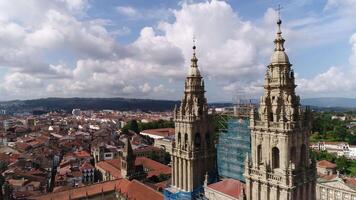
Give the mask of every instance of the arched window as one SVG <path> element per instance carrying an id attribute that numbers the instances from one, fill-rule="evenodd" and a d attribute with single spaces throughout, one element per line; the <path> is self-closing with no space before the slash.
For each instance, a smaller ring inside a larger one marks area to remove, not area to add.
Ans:
<path id="1" fill-rule="evenodd" d="M 262 162 L 262 145 L 261 144 L 257 146 L 257 160 L 258 164 L 261 164 Z"/>
<path id="2" fill-rule="evenodd" d="M 269 114 L 269 121 L 272 121 L 273 123 L 273 113 L 271 111 Z"/>
<path id="3" fill-rule="evenodd" d="M 177 139 L 179 145 L 181 142 L 181 134 L 182 133 L 178 132 L 178 138 Z"/>
<path id="4" fill-rule="evenodd" d="M 296 152 L 296 148 L 294 145 L 292 148 L 291 146 L 290 154 L 290 158 L 292 162 L 292 163 L 296 164 L 297 160 L 296 159 L 297 157 Z"/>
<path id="5" fill-rule="evenodd" d="M 272 150 L 272 167 L 273 169 L 281 167 L 280 166 L 280 155 L 279 155 L 280 153 L 278 148 L 277 147 L 273 147 Z"/>
<path id="6" fill-rule="evenodd" d="M 188 134 L 186 133 L 184 137 L 184 149 L 187 149 L 188 141 Z"/>
<path id="7" fill-rule="evenodd" d="M 198 132 L 195 134 L 194 145 L 196 148 L 199 148 L 201 143 L 200 133 Z"/>
<path id="8" fill-rule="evenodd" d="M 303 166 L 306 164 L 306 160 L 307 156 L 306 153 L 307 155 L 306 149 L 306 145 L 304 144 L 302 144 L 300 154 L 300 165 Z"/>

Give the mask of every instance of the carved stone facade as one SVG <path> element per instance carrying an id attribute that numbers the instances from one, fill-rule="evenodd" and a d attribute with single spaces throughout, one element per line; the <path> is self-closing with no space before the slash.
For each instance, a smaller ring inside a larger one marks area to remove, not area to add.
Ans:
<path id="1" fill-rule="evenodd" d="M 355 185 L 353 185 L 347 184 L 345 180 L 338 176 L 334 177 L 336 178 L 329 179 L 319 178 L 316 187 L 316 200 L 356 200 L 356 190 Z"/>
<path id="2" fill-rule="evenodd" d="M 175 126 L 175 141 L 172 146 L 172 162 L 173 166 L 172 181 L 172 186 L 176 191 L 187 192 L 193 192 L 202 187 L 204 180 L 204 176 L 207 172 L 212 177 L 216 175 L 216 149 L 213 140 L 213 128 L 208 111 L 207 101 L 205 95 L 204 82 L 197 65 L 198 58 L 197 60 L 195 53 L 195 46 L 193 46 L 194 52 L 188 74 L 185 81 L 184 95 L 179 108 L 175 108 L 174 114 Z"/>
<path id="3" fill-rule="evenodd" d="M 264 94 L 260 99 L 260 106 L 258 112 L 254 110 L 251 113 L 250 123 L 251 133 L 251 157 L 247 156 L 245 163 L 246 193 L 248 200 L 315 200 L 316 169 L 315 164 L 309 157 L 309 140 L 311 115 L 308 109 L 302 110 L 300 104 L 300 98 L 294 93 L 296 88 L 294 74 L 288 57 L 284 50 L 284 40 L 281 34 L 281 19 L 277 21 L 278 29 L 276 39 L 274 40 L 275 46 L 274 52 L 271 58 L 271 62 L 266 71 L 264 83 Z"/>

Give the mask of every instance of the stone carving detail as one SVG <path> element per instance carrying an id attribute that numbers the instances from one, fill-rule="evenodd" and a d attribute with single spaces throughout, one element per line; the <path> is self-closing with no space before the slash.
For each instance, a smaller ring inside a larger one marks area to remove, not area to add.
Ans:
<path id="1" fill-rule="evenodd" d="M 274 137 L 273 135 L 272 142 L 272 146 L 275 147 L 279 144 L 278 143 L 279 140 L 277 135 L 275 135 Z"/>
<path id="2" fill-rule="evenodd" d="M 295 200 L 299 199 L 308 200 L 315 200 L 315 193 L 316 171 L 315 166 L 311 162 L 301 165 L 292 163 L 303 159 L 308 159 L 309 154 L 307 149 L 303 152 L 303 156 L 299 151 L 302 147 L 302 142 L 308 144 L 309 125 L 303 119 L 311 119 L 304 116 L 308 113 L 301 110 L 299 96 L 295 96 L 295 82 L 289 59 L 284 50 L 284 40 L 281 34 L 281 20 L 277 20 L 278 28 L 277 35 L 274 41 L 275 45 L 275 49 L 271 58 L 271 62 L 266 71 L 264 86 L 264 94 L 260 99 L 259 118 L 255 117 L 251 117 L 250 122 L 252 134 L 255 138 L 252 148 L 251 162 L 245 169 L 246 186 L 247 200 L 262 200 L 266 199 L 273 200 Z M 293 152 L 291 156 L 292 147 L 298 150 Z M 259 162 L 263 157 L 263 165 Z M 298 177 L 309 177 L 307 179 Z M 259 145 L 263 143 L 262 148 Z"/>
<path id="3" fill-rule="evenodd" d="M 204 176 L 208 172 L 213 177 L 215 174 L 216 154 L 216 150 L 214 145 L 205 146 L 205 148 L 195 148 L 195 138 L 194 136 L 196 132 L 204 133 L 208 132 L 213 134 L 213 127 L 211 126 L 210 117 L 208 116 L 207 101 L 205 97 L 205 91 L 203 82 L 203 78 L 200 74 L 195 53 L 195 47 L 193 47 L 194 51 L 193 57 L 191 60 L 192 63 L 189 69 L 186 79 L 184 93 L 180 107 L 178 108 L 179 112 L 174 113 L 175 128 L 179 130 L 182 134 L 178 145 L 173 150 L 172 156 L 174 160 L 178 160 L 178 162 L 173 162 L 172 185 L 177 191 L 192 192 L 203 185 L 202 181 Z M 206 135 L 202 135 L 198 142 L 200 144 L 205 144 Z"/>

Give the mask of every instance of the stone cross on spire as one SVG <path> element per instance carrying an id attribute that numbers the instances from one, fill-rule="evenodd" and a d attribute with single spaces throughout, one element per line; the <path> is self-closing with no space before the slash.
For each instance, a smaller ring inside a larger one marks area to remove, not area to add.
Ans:
<path id="1" fill-rule="evenodd" d="M 280 17 L 281 15 L 281 10 L 284 8 L 279 4 L 277 8 L 275 10 L 277 11 L 278 15 L 278 19 L 282 18 Z"/>
<path id="2" fill-rule="evenodd" d="M 277 32 L 277 36 L 275 40 L 274 39 L 275 47 L 275 51 L 283 51 L 285 50 L 284 45 L 285 40 L 283 39 L 282 34 L 281 27 L 282 21 L 280 15 L 280 11 L 281 11 L 283 7 L 282 8 L 279 4 L 278 7 L 276 10 L 278 13 L 277 26 L 278 24 Z"/>
<path id="3" fill-rule="evenodd" d="M 196 56 L 196 47 L 195 42 L 196 40 L 194 36 L 193 39 L 193 48 L 192 46 L 193 51 L 193 55 L 191 59 L 191 66 L 188 73 L 188 76 L 195 76 L 200 77 L 200 72 L 198 68 L 198 63 L 197 65 L 198 60 Z"/>

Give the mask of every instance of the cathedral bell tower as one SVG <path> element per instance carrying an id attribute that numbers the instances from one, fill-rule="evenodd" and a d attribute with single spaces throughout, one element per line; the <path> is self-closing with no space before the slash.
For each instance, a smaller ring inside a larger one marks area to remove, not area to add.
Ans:
<path id="1" fill-rule="evenodd" d="M 210 117 L 208 114 L 208 108 L 207 101 L 205 97 L 204 81 L 200 73 L 197 62 L 198 62 L 195 51 L 196 47 L 194 45 L 193 50 L 194 51 L 191 63 L 185 82 L 184 94 L 180 106 L 174 110 L 175 132 L 175 141 L 173 145 L 172 156 L 172 191 L 178 193 L 183 193 L 191 199 L 193 199 L 196 192 L 202 189 L 204 181 L 205 174 L 207 174 L 211 177 L 216 177 L 216 149 L 213 140 L 213 128 Z"/>
<path id="2" fill-rule="evenodd" d="M 311 125 L 311 116 L 308 108 L 302 110 L 300 104 L 300 98 L 295 93 L 296 84 L 295 83 L 294 73 L 285 50 L 284 45 L 285 41 L 282 36 L 281 27 L 282 22 L 279 18 L 277 22 L 278 27 L 277 34 L 274 42 L 275 46 L 271 61 L 267 68 L 264 83 L 264 94 L 260 99 L 260 106 L 258 111 L 252 110 L 250 119 L 251 137 L 251 147 L 252 145 L 251 157 L 247 156 L 245 163 L 246 193 L 248 200 L 315 200 L 316 169 L 314 161 L 310 160 L 309 149 L 309 137 Z"/>

